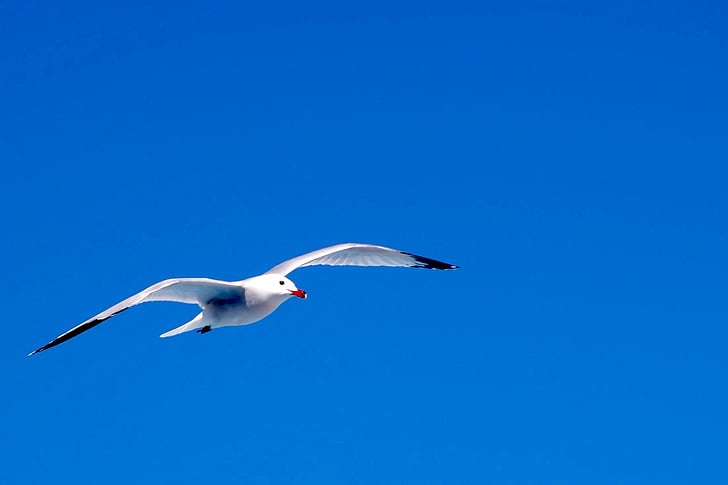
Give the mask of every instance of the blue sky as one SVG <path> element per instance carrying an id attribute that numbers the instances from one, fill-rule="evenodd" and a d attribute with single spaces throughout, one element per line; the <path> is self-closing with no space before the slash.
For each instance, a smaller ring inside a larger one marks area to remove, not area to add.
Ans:
<path id="1" fill-rule="evenodd" d="M 728 480 L 726 390 L 728 197 L 726 193 L 727 9 L 716 2 L 527 2 L 515 4 L 324 2 L 236 5 L 187 2 L 59 3 L 10 1 L 0 6 L 0 124 L 3 290 L 5 332 L 0 345 L 5 391 L 0 407 L 5 450 L 0 458 L 1 483 L 722 483 Z M 156 337 L 197 313 L 191 306 L 160 302 L 135 308 L 65 344 L 28 359 L 26 354 L 84 319 L 159 280 L 180 275 L 235 280 L 260 273 L 290 256 L 348 240 L 386 245 L 460 265 L 454 272 L 377 268 L 305 268 L 290 275 L 310 299 L 289 302 L 260 324 L 162 340 Z"/>

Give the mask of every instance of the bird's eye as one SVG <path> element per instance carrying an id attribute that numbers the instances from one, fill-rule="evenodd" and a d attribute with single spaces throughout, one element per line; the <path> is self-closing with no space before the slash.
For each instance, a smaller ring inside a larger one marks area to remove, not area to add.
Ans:
<path id="1" fill-rule="evenodd" d="M 281 284 L 279 285 L 284 285 L 285 284 L 284 281 L 281 280 L 279 283 Z"/>

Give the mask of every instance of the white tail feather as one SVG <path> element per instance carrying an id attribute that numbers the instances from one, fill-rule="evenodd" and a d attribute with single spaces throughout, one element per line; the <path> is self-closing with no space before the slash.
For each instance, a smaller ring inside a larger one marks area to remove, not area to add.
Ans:
<path id="1" fill-rule="evenodd" d="M 160 337 L 164 338 L 174 336 L 183 333 L 201 328 L 205 326 L 204 319 L 204 312 L 200 312 L 195 318 L 188 322 L 180 326 L 160 335 Z"/>

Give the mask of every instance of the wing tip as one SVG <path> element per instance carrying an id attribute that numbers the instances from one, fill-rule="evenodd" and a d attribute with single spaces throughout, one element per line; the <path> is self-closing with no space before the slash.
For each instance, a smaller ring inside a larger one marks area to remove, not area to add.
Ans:
<path id="1" fill-rule="evenodd" d="M 56 346 L 107 320 L 113 316 L 127 309 L 125 308 L 106 317 L 90 321 L 80 325 L 62 334 L 55 339 L 44 346 L 28 354 L 28 357 L 32 355 Z"/>
<path id="2" fill-rule="evenodd" d="M 43 346 L 43 347 L 37 349 L 33 351 L 28 354 L 27 355 L 27 356 L 31 356 L 38 353 L 44 351 L 42 350 L 46 350 L 47 346 Z"/>
<path id="3" fill-rule="evenodd" d="M 452 269 L 457 269 L 461 267 L 447 263 L 405 252 L 401 253 L 412 257 L 416 262 L 415 267 L 429 269 L 447 270 Z"/>

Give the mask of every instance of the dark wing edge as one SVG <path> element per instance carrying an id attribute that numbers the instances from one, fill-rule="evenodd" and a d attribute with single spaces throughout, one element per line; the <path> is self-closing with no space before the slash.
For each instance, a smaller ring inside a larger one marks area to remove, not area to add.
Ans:
<path id="1" fill-rule="evenodd" d="M 62 334 L 47 344 L 39 348 L 28 354 L 30 356 L 58 345 L 90 329 L 116 315 L 130 308 L 128 307 L 120 310 L 110 315 L 103 318 L 98 318 L 81 324 Z"/>
<path id="2" fill-rule="evenodd" d="M 417 263 L 411 267 L 430 269 L 444 270 L 455 269 L 459 269 L 459 266 L 446 263 L 425 257 L 401 251 L 399 251 L 403 254 L 412 257 Z"/>

